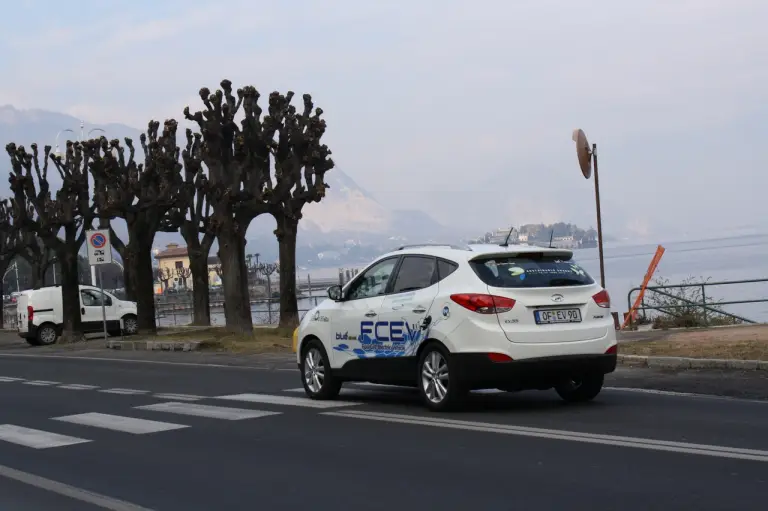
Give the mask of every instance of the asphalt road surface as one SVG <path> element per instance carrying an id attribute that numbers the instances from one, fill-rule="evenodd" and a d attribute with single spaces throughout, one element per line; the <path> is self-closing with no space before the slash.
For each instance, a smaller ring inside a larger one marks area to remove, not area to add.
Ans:
<path id="1" fill-rule="evenodd" d="M 764 510 L 768 504 L 768 402 L 607 389 L 592 404 L 565 406 L 553 392 L 474 394 L 463 412 L 433 415 L 420 406 L 414 391 L 367 385 L 347 385 L 336 403 L 305 400 L 295 368 L 260 369 L 68 358 L 42 358 L 8 355 L 0 357 L 0 508 L 4 511 L 93 510 L 140 511 L 348 509 L 491 510 Z"/>

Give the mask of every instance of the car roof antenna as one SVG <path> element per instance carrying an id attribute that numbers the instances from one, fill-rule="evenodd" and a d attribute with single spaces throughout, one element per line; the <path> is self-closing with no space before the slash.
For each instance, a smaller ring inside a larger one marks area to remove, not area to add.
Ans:
<path id="1" fill-rule="evenodd" d="M 500 244 L 500 246 L 504 247 L 508 247 L 509 245 L 509 240 L 513 231 L 515 230 L 514 226 L 511 228 L 503 243 Z"/>
<path id="2" fill-rule="evenodd" d="M 551 231 L 549 246 L 549 248 L 552 248 L 552 243 L 553 239 L 554 227 Z"/>

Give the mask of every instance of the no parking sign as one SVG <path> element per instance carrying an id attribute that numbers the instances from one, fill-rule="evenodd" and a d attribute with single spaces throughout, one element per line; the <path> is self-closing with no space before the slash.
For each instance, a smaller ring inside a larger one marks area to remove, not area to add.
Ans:
<path id="1" fill-rule="evenodd" d="M 109 229 L 105 230 L 92 230 L 86 231 L 86 236 L 88 257 L 90 265 L 95 265 L 110 264 L 112 260 L 111 246 L 109 234 Z"/>

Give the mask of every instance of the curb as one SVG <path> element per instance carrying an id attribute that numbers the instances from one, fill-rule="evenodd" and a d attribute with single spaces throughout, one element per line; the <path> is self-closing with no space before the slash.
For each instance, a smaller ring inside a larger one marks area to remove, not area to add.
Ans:
<path id="1" fill-rule="evenodd" d="M 160 341 L 119 341 L 109 340 L 106 346 L 109 349 L 124 350 L 130 350 L 151 351 L 155 350 L 168 351 L 197 351 L 202 341 L 172 341 L 168 342 Z"/>
<path id="2" fill-rule="evenodd" d="M 742 370 L 757 370 L 768 371 L 768 360 L 748 360 L 726 359 L 707 359 L 675 357 L 646 356 L 630 355 L 618 355 L 617 360 L 618 365 L 630 367 L 636 367 L 658 369 L 677 369 L 681 370 L 690 369 L 719 369 Z"/>

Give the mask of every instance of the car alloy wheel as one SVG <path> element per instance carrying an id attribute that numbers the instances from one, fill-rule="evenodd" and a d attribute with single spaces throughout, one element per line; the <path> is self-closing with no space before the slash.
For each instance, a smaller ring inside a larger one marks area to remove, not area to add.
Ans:
<path id="1" fill-rule="evenodd" d="M 318 349 L 313 347 L 306 351 L 304 362 L 304 377 L 309 390 L 316 395 L 322 391 L 325 380 L 325 367 L 322 355 Z"/>
<path id="2" fill-rule="evenodd" d="M 449 368 L 447 362 L 440 352 L 433 350 L 427 356 L 424 360 L 422 365 L 421 378 L 423 390 L 426 397 L 429 401 L 437 405 L 441 404 L 445 399 L 448 394 L 450 384 L 449 379 Z"/>

